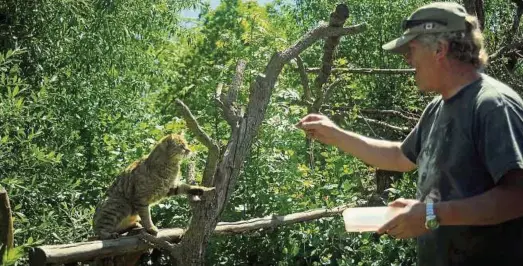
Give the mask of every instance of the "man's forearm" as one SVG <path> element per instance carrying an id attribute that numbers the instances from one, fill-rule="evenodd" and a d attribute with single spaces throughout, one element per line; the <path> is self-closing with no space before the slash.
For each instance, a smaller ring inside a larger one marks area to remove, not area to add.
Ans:
<path id="1" fill-rule="evenodd" d="M 500 185 L 480 195 L 460 200 L 454 200 L 446 202 L 435 203 L 435 212 L 441 225 L 493 225 L 517 218 L 523 215 L 523 188 L 512 186 Z"/>
<path id="2" fill-rule="evenodd" d="M 348 131 L 342 130 L 337 133 L 336 140 L 336 146 L 345 152 L 350 154 L 371 165 L 385 170 L 398 171 L 408 171 L 412 169 L 406 168 L 398 162 L 398 158 L 401 156 L 400 143 L 396 142 L 373 139 Z"/>

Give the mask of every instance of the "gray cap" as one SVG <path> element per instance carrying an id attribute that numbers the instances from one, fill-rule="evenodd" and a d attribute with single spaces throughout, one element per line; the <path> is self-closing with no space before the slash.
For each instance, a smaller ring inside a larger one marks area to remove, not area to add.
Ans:
<path id="1" fill-rule="evenodd" d="M 409 18 L 403 21 L 402 26 L 404 31 L 401 36 L 387 43 L 382 46 L 383 49 L 394 53 L 403 53 L 407 51 L 407 47 L 406 44 L 421 34 L 430 33 L 465 31 L 466 29 L 466 16 L 468 15 L 464 7 L 456 3 L 450 2 L 435 2 L 423 6 L 414 11 Z"/>

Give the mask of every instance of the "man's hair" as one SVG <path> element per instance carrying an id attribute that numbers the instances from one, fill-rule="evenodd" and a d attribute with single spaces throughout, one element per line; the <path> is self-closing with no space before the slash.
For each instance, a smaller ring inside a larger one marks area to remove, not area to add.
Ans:
<path id="1" fill-rule="evenodd" d="M 474 16 L 467 15 L 466 20 L 466 32 L 449 32 L 429 34 L 423 34 L 415 38 L 418 40 L 424 45 L 435 51 L 441 41 L 446 41 L 449 45 L 448 57 L 467 63 L 473 64 L 476 68 L 484 68 L 487 64 L 489 58 L 484 46 L 484 38 L 480 28 L 478 19 Z"/>

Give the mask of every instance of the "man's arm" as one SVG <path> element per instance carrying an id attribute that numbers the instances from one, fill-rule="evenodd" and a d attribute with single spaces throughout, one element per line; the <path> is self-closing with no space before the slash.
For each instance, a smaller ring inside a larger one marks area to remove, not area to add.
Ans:
<path id="1" fill-rule="evenodd" d="M 479 195 L 465 199 L 437 203 L 434 205 L 436 214 L 441 225 L 491 225 L 500 223 L 523 216 L 523 169 L 517 169 L 509 172 L 502 178 L 497 186 L 490 190 Z"/>
<path id="2" fill-rule="evenodd" d="M 401 142 L 396 142 L 373 139 L 349 131 L 339 130 L 335 135 L 335 145 L 343 151 L 352 155 L 358 158 L 366 163 L 385 170 L 404 172 L 410 171 L 416 168 L 416 165 L 409 160 L 403 153 L 401 150 Z"/>
<path id="3" fill-rule="evenodd" d="M 354 156 L 368 164 L 385 170 L 405 172 L 415 169 L 416 165 L 409 160 L 403 153 L 400 147 L 402 143 L 389 141 L 373 139 L 348 131 L 342 129 L 333 123 L 330 119 L 323 115 L 315 114 L 309 114 L 298 122 L 296 126 L 304 130 L 308 136 L 328 145 L 332 145 L 337 147 L 343 151 Z"/>

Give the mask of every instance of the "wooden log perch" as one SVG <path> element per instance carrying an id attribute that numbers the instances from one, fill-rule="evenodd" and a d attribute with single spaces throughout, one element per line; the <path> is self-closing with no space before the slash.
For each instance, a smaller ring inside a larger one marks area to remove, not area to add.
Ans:
<path id="1" fill-rule="evenodd" d="M 363 68 L 333 68 L 331 73 L 346 73 L 367 74 L 410 74 L 415 72 L 415 69 L 383 69 Z M 321 70 L 318 68 L 309 68 L 305 71 L 312 73 L 320 73 Z"/>
<path id="2" fill-rule="evenodd" d="M 0 252 L 0 266 L 3 262 L 3 254 L 13 248 L 14 238 L 13 226 L 13 222 L 9 200 L 7 192 L 4 188 L 0 186 L 0 243 L 1 247 Z"/>
<path id="3" fill-rule="evenodd" d="M 113 240 L 104 240 L 58 245 L 52 245 L 36 247 L 29 250 L 29 255 L 30 265 L 38 266 L 53 263 L 62 264 L 67 263 L 91 261 L 98 258 L 111 257 L 146 250 L 151 246 L 146 242 L 142 241 L 140 235 L 134 235 L 132 236 L 126 236 Z M 235 222 L 222 222 L 217 224 L 214 233 L 220 235 L 224 235 L 237 234 L 261 229 L 287 225 L 314 220 L 326 217 L 336 216 L 342 213 L 346 208 L 351 207 L 350 204 L 329 209 L 318 209 L 281 216 L 276 215 Z M 186 230 L 179 228 L 173 228 L 171 229 L 160 229 L 156 239 L 171 242 L 178 242 Z"/>

